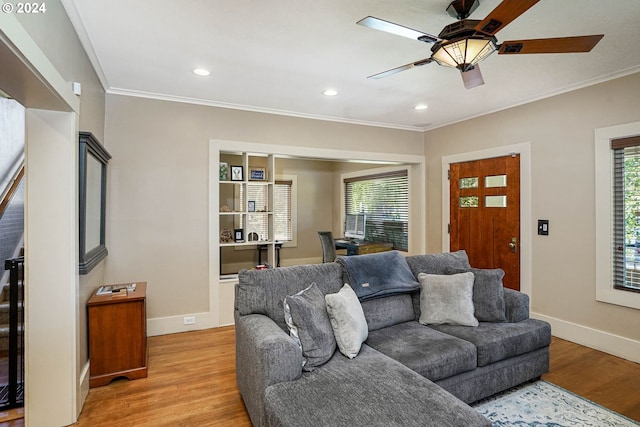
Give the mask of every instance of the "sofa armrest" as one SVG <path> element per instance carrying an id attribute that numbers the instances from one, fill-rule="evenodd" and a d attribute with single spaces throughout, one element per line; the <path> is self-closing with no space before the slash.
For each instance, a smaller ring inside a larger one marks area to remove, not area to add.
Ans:
<path id="1" fill-rule="evenodd" d="M 236 377 L 238 386 L 254 426 L 261 426 L 265 424 L 264 405 L 264 393 L 267 387 L 277 383 L 296 380 L 301 377 L 303 359 L 301 350 L 289 335 L 285 332 L 271 319 L 265 315 L 255 314 L 240 316 L 236 311 L 235 320 L 236 346 Z"/>
<path id="2" fill-rule="evenodd" d="M 523 293 L 508 288 L 504 288 L 505 311 L 506 317 L 508 322 L 515 323 L 525 320 L 529 318 L 529 296 Z"/>

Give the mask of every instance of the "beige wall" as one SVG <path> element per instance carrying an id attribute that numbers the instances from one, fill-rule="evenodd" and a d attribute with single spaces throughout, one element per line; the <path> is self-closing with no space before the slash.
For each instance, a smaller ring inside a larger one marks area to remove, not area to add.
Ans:
<path id="1" fill-rule="evenodd" d="M 148 280 L 148 318 L 157 318 L 209 311 L 208 209 L 209 143 L 210 139 L 248 142 L 272 145 L 416 155 L 423 155 L 423 133 L 313 120 L 116 95 L 107 95 L 106 110 L 105 143 L 113 158 L 110 163 L 107 246 L 110 252 L 105 262 L 105 279 L 109 282 Z M 327 165 L 314 162 L 304 176 L 301 165 L 279 161 L 282 174 L 300 173 L 304 185 L 311 183 L 311 191 L 298 191 L 299 205 L 317 205 L 318 199 L 327 203 L 320 210 L 306 214 L 302 209 L 298 215 L 299 237 L 312 242 L 297 250 L 283 250 L 283 257 L 305 257 L 320 250 L 316 229 L 321 225 L 331 228 L 331 213 L 335 203 L 325 199 L 333 194 L 330 178 L 326 187 L 315 180 L 332 174 Z"/>
<path id="2" fill-rule="evenodd" d="M 101 142 L 104 138 L 104 124 L 105 92 L 79 40 L 62 4 L 58 1 L 46 2 L 46 14 L 14 14 L 30 36 L 51 62 L 61 76 L 68 82 L 81 82 L 82 92 L 80 99 L 81 106 L 79 118 L 80 130 L 92 132 Z"/>
<path id="3" fill-rule="evenodd" d="M 595 301 L 595 256 L 594 129 L 636 121 L 640 115 L 640 73 L 611 81 L 431 131 L 425 134 L 425 153 L 427 160 L 427 247 L 430 252 L 439 252 L 442 247 L 442 200 L 441 158 L 445 156 L 501 146 L 529 142 L 531 147 L 532 220 L 546 219 L 550 221 L 550 236 L 532 236 L 532 310 L 542 315 L 638 341 L 640 337 L 640 316 L 637 310 Z"/>

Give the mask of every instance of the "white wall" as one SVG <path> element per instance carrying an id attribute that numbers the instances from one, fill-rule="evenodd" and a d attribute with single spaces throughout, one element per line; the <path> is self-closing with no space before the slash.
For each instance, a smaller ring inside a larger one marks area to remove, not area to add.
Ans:
<path id="1" fill-rule="evenodd" d="M 74 113 L 66 113 L 27 109 L 25 231 L 25 342 L 25 375 L 27 380 L 25 390 L 25 414 L 28 426 L 57 426 L 68 425 L 76 420 L 78 409 L 77 395 L 79 386 L 76 349 L 78 320 L 78 243 L 77 220 L 77 170 L 76 119 Z"/>

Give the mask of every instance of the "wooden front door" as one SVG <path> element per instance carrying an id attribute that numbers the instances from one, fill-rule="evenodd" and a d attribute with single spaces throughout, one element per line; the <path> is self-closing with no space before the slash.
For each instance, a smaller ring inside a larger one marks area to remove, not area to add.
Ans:
<path id="1" fill-rule="evenodd" d="M 466 249 L 471 265 L 476 268 L 502 268 L 505 272 L 504 287 L 520 290 L 520 156 L 516 154 L 503 157 L 451 164 L 450 169 L 450 251 Z"/>

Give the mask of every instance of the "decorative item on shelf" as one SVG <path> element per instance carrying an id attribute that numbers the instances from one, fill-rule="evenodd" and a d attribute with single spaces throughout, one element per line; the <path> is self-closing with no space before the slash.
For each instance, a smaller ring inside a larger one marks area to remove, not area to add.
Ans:
<path id="1" fill-rule="evenodd" d="M 243 166 L 236 165 L 232 165 L 231 168 L 231 181 L 243 181 L 244 177 L 243 176 Z"/>
<path id="2" fill-rule="evenodd" d="M 220 233 L 220 242 L 223 243 L 229 243 L 233 242 L 234 238 L 234 235 L 232 230 L 228 229 L 223 229 Z"/>
<path id="3" fill-rule="evenodd" d="M 225 181 L 229 180 L 229 167 L 228 163 L 224 162 L 220 162 L 219 173 L 219 177 L 220 181 Z"/>
<path id="4" fill-rule="evenodd" d="M 247 237 L 248 239 L 248 241 L 257 241 L 259 240 L 259 236 L 258 233 L 254 232 L 250 232 Z"/>
<path id="5" fill-rule="evenodd" d="M 249 200 L 248 203 L 248 212 L 255 212 L 256 210 L 256 208 L 255 201 L 251 200 Z"/>
<path id="6" fill-rule="evenodd" d="M 261 167 L 254 167 L 250 166 L 249 169 L 249 179 L 253 181 L 262 181 L 266 180 L 266 172 L 265 168 Z"/>
<path id="7" fill-rule="evenodd" d="M 234 239 L 236 243 L 244 243 L 244 230 L 242 229 L 234 229 Z"/>
<path id="8" fill-rule="evenodd" d="M 220 211 L 223 212 L 233 212 L 227 205 L 223 205 L 220 207 Z"/>

